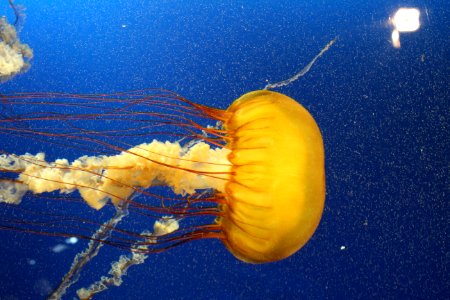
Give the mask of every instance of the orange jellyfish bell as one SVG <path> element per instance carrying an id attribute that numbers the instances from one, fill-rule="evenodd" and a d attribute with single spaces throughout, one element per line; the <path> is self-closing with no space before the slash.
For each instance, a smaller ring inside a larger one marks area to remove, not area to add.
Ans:
<path id="1" fill-rule="evenodd" d="M 228 157 L 232 165 L 231 176 L 225 187 L 226 204 L 222 206 L 223 216 L 217 220 L 225 236 L 224 242 L 228 249 L 239 259 L 248 262 L 257 263 L 272 262 L 288 257 L 300 249 L 312 236 L 319 223 L 324 205 L 325 193 L 324 149 L 320 131 L 314 119 L 305 108 L 292 99 L 282 94 L 266 90 L 247 93 L 235 101 L 228 109 L 229 117 L 224 124 L 229 136 L 228 147 L 232 150 Z"/>

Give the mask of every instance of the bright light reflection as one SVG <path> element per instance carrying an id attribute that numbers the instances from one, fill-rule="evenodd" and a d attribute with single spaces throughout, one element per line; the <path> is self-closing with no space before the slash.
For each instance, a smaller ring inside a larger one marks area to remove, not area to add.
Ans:
<path id="1" fill-rule="evenodd" d="M 420 27 L 420 11 L 416 8 L 399 8 L 392 18 L 391 16 L 390 23 L 394 28 L 391 37 L 392 43 L 395 48 L 400 48 L 400 32 L 412 32 L 417 31 Z"/>
<path id="2" fill-rule="evenodd" d="M 400 32 L 412 32 L 418 30 L 420 26 L 420 12 L 418 9 L 414 8 L 400 8 L 395 14 L 393 18 L 392 19 L 392 23 L 396 29 Z"/>

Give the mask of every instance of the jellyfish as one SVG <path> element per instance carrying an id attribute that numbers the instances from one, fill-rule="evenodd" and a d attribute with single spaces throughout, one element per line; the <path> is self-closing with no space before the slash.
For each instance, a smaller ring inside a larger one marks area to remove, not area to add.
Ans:
<path id="1" fill-rule="evenodd" d="M 128 148 L 110 143 L 117 132 L 97 131 L 81 136 L 87 129 L 73 127 L 71 122 L 65 132 L 54 132 L 33 130 L 20 124 L 32 122 L 72 121 L 98 119 L 113 120 L 122 116 L 124 112 L 122 108 L 99 114 L 72 115 L 49 113 L 25 116 L 14 120 L 2 120 L 2 132 L 10 135 L 27 136 L 31 133 L 39 138 L 51 135 L 53 143 L 60 143 L 60 139 L 71 141 L 73 146 L 79 147 L 98 144 L 121 152 L 114 155 L 82 156 L 70 162 L 61 158 L 48 162 L 44 153 L 18 155 L 2 152 L 0 159 L 0 171 L 16 173 L 16 178 L 2 179 L 0 187 L 0 201 L 8 203 L 19 203 L 26 193 L 40 194 L 58 191 L 65 194 L 77 192 L 90 207 L 97 210 L 101 209 L 110 201 L 115 206 L 135 192 L 143 193 L 153 186 L 169 186 L 174 194 L 186 197 L 186 203 L 182 206 L 147 208 L 187 218 L 191 215 L 210 214 L 216 216 L 215 222 L 182 237 L 182 240 L 209 237 L 221 239 L 233 255 L 246 262 L 259 263 L 276 261 L 292 255 L 310 239 L 319 222 L 323 209 L 325 193 L 324 154 L 322 139 L 318 126 L 305 108 L 289 97 L 272 91 L 261 90 L 248 93 L 237 99 L 226 111 L 199 105 L 182 98 L 176 99 L 187 104 L 183 109 L 205 118 L 221 122 L 221 128 L 208 128 L 186 120 L 184 124 L 176 122 L 171 114 L 158 114 L 157 128 L 165 122 L 175 126 L 184 126 L 195 138 L 194 142 L 183 146 L 178 142 L 160 141 L 156 140 Z M 43 104 L 40 94 L 21 94 L 4 101 L 18 101 L 22 104 Z M 192 200 L 193 203 L 203 200 L 215 205 L 190 206 L 189 197 L 205 190 L 214 191 L 209 197 Z M 170 109 L 180 110 L 183 105 L 170 103 Z M 74 100 L 80 102 L 89 98 L 78 96 Z M 101 134 L 108 139 L 93 138 Z"/>
<path id="2" fill-rule="evenodd" d="M 90 239 L 101 245 L 105 244 L 146 254 L 163 251 L 189 241 L 208 238 L 220 239 L 228 250 L 238 259 L 250 263 L 265 263 L 281 260 L 293 254 L 306 244 L 318 226 L 323 211 L 325 194 L 324 150 L 320 131 L 314 119 L 304 107 L 286 95 L 267 90 L 260 90 L 245 94 L 224 110 L 202 106 L 174 94 L 158 91 L 154 93 L 138 92 L 109 95 L 26 94 L 2 95 L 2 105 L 9 107 L 27 106 L 27 112 L 22 114 L 12 111 L 0 120 L 0 131 L 3 136 L 0 158 L 0 202 L 18 208 L 30 198 L 75 201 L 70 196 L 74 194 L 94 210 L 127 205 L 127 213 L 144 215 L 153 220 L 166 215 L 173 216 L 187 226 L 170 233 L 151 237 L 147 234 L 127 231 L 116 227 L 116 223 L 103 225 L 78 217 L 55 215 L 50 211 L 38 216 L 45 221 L 32 219 L 34 215 L 25 213 L 24 220 L 2 215 L 0 229 L 25 231 L 30 233 Z M 66 158 L 48 159 L 45 153 L 24 153 L 20 155 L 8 151 L 14 140 L 61 148 L 66 152 L 99 152 L 99 155 L 84 155 L 70 160 Z M 138 140 L 149 136 L 172 135 L 180 138 L 175 141 L 153 141 L 132 146 L 124 139 Z M 171 196 L 158 195 L 151 190 L 167 186 L 171 191 Z M 82 235 L 91 228 L 99 226 L 104 231 L 99 235 Z M 73 231 L 74 223 L 80 225 L 80 232 Z M 149 111 L 149 107 L 165 111 L 156 113 Z M 90 258 L 75 268 L 77 273 Z M 106 123 L 112 124 L 107 128 L 100 128 Z M 214 127 L 201 124 L 218 123 Z M 110 108 L 112 100 L 118 106 Z M 90 108 L 87 113 L 80 109 Z M 122 129 L 125 122 L 129 128 Z"/>
<path id="3" fill-rule="evenodd" d="M 30 62 L 33 57 L 33 51 L 28 45 L 21 42 L 16 31 L 20 31 L 25 15 L 21 6 L 14 5 L 13 1 L 9 0 L 9 4 L 13 11 L 15 16 L 14 26 L 8 23 L 6 17 L 0 17 L 0 83 L 5 82 L 9 80 L 18 74 L 26 72 L 30 67 Z"/>
<path id="4" fill-rule="evenodd" d="M 110 278 L 103 278 L 91 292 L 82 291 L 83 299 L 88 299 L 107 284 L 115 284 L 121 280 L 119 273 L 134 264 L 142 263 L 147 254 L 161 252 L 184 243 L 201 239 L 220 239 L 232 255 L 244 262 L 257 264 L 278 261 L 293 255 L 309 241 L 319 224 L 324 207 L 325 190 L 324 148 L 320 129 L 308 110 L 289 96 L 266 89 L 291 83 L 311 69 L 311 64 L 290 79 L 244 94 L 225 109 L 204 106 L 170 91 L 155 89 L 109 94 L 25 93 L 0 95 L 0 105 L 4 108 L 0 120 L 0 203 L 15 212 L 10 217 L 2 213 L 0 229 L 63 237 L 73 237 L 90 240 L 89 247 L 74 260 L 72 267 L 50 299 L 58 299 L 78 276 L 84 265 L 92 259 L 104 244 L 133 252 L 133 256 L 114 263 Z M 79 216 L 71 216 L 69 209 L 63 214 L 50 211 L 38 212 L 20 206 L 36 199 L 45 202 L 57 201 L 77 205 L 85 202 L 94 212 L 113 207 L 117 212 L 105 223 Z M 118 227 L 126 215 L 141 217 L 150 225 L 154 223 L 154 233 L 144 230 L 140 232 Z M 41 152 L 14 154 L 15 145 L 23 142 L 31 148 L 48 149 Z M 313 62 L 331 46 L 333 40 L 314 58 Z M 62 152 L 69 157 L 60 158 Z"/>

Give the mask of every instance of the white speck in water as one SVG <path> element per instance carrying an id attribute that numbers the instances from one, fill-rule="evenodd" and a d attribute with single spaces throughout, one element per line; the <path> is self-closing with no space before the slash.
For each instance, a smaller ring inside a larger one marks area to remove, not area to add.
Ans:
<path id="1" fill-rule="evenodd" d="M 60 253 L 68 248 L 69 247 L 63 244 L 58 244 L 56 245 L 52 248 L 52 251 L 55 253 Z"/>
<path id="2" fill-rule="evenodd" d="M 76 237 L 72 237 L 68 238 L 65 240 L 66 244 L 76 244 L 78 242 L 78 238 Z"/>

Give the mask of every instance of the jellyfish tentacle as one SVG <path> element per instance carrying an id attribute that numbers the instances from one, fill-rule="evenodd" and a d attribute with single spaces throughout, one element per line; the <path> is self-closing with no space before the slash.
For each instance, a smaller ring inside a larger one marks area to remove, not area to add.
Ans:
<path id="1" fill-rule="evenodd" d="M 319 58 L 334 44 L 338 37 L 336 37 L 328 43 L 311 61 L 311 62 L 307 65 L 300 71 L 291 77 L 285 80 L 279 82 L 273 83 L 269 83 L 264 87 L 264 91 L 265 90 L 273 89 L 289 85 L 290 84 L 297 80 L 308 72 L 317 60 Z"/>
<path id="2" fill-rule="evenodd" d="M 121 220 L 128 215 L 128 208 L 129 202 L 124 200 L 121 204 L 116 206 L 116 212 L 114 216 L 103 224 L 93 235 L 85 251 L 81 252 L 75 256 L 73 263 L 70 269 L 66 274 L 56 289 L 52 292 L 48 298 L 48 300 L 59 300 L 66 292 L 66 290 L 78 280 L 81 272 L 85 265 L 91 261 L 97 255 L 104 244 L 102 242 L 107 240 L 110 237 L 111 233 Z M 131 200 L 137 193 L 133 193 L 129 198 Z"/>

